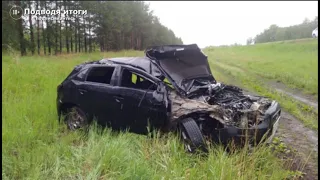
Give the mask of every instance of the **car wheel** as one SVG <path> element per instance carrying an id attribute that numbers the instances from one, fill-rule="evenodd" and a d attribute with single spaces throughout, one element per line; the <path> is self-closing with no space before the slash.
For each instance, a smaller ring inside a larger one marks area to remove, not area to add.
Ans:
<path id="1" fill-rule="evenodd" d="M 81 108 L 74 106 L 76 107 L 69 108 L 66 113 L 65 120 L 66 126 L 67 124 L 68 129 L 73 130 L 80 129 L 84 128 L 88 126 L 88 119 L 85 114 L 84 111 L 81 110 Z"/>
<path id="2" fill-rule="evenodd" d="M 181 121 L 179 125 L 180 137 L 184 144 L 186 150 L 191 153 L 195 152 L 196 150 L 200 150 L 206 152 L 207 152 L 206 144 L 203 137 L 201 132 L 196 122 L 191 118 L 186 118 Z"/>

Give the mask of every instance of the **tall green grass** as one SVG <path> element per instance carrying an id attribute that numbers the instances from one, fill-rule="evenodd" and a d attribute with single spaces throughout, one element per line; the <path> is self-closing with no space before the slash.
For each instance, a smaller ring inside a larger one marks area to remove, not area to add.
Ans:
<path id="1" fill-rule="evenodd" d="M 317 39 L 303 39 L 305 40 L 285 41 L 245 46 L 215 47 L 209 48 L 204 51 L 209 56 L 212 61 L 217 61 L 233 66 L 238 67 L 244 70 L 244 73 L 251 72 L 261 77 L 269 79 L 269 80 L 278 81 L 290 87 L 299 89 L 318 98 L 318 44 Z"/>
<path id="2" fill-rule="evenodd" d="M 87 135 L 79 131 L 73 132 L 68 131 L 64 125 L 58 123 L 56 109 L 56 87 L 71 71 L 74 66 L 81 62 L 89 60 L 96 60 L 106 57 L 142 55 L 142 52 L 129 51 L 129 52 L 85 54 L 77 54 L 45 57 L 39 56 L 15 57 L 3 55 L 2 70 L 2 113 L 2 179 L 9 179 L 146 179 L 258 179 L 284 179 L 293 173 L 284 169 L 283 162 L 275 157 L 269 148 L 263 147 L 257 148 L 250 155 L 245 149 L 237 151 L 233 154 L 226 154 L 222 146 L 213 146 L 207 158 L 195 154 L 193 155 L 184 152 L 182 145 L 175 135 L 171 134 L 163 138 L 151 138 L 130 133 L 115 133 L 108 129 L 103 131 L 93 126 Z"/>

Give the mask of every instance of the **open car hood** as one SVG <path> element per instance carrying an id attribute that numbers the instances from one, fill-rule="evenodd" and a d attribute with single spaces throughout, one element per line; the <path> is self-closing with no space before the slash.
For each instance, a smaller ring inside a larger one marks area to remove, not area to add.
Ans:
<path id="1" fill-rule="evenodd" d="M 212 83 L 216 83 L 209 66 L 207 57 L 195 43 L 191 45 L 174 45 L 156 46 L 147 48 L 145 52 L 147 57 L 154 60 L 165 74 L 166 76 L 173 85 L 177 87 L 186 94 L 188 94 L 188 92 L 196 81 L 199 81 Z"/>

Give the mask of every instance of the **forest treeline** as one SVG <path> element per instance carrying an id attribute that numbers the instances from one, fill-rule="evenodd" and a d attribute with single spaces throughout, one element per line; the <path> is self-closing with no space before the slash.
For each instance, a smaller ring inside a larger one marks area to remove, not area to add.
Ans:
<path id="1" fill-rule="evenodd" d="M 151 45 L 176 44 L 183 44 L 181 38 L 177 38 L 173 31 L 161 24 L 158 17 L 156 17 L 145 2 L 137 1 L 65 1 L 2 1 L 2 50 L 10 48 L 21 51 L 21 55 L 32 54 L 43 54 L 47 55 L 52 54 L 103 51 L 114 51 L 126 49 L 142 50 Z M 28 9 L 34 14 L 24 15 L 22 19 L 14 20 L 9 13 L 13 5 L 20 6 L 23 10 Z M 80 13 L 75 13 L 62 14 L 64 13 L 41 14 L 40 16 L 48 18 L 46 19 L 38 20 L 34 18 L 39 16 L 40 10 L 66 11 L 73 10 L 86 10 L 86 14 Z M 33 13 L 37 10 L 38 14 Z M 53 15 L 57 18 L 52 19 Z"/>
<path id="2" fill-rule="evenodd" d="M 306 38 L 311 38 L 312 36 L 312 31 L 316 28 L 318 27 L 318 16 L 316 16 L 313 21 L 306 18 L 301 24 L 300 24 L 287 27 L 280 27 L 276 25 L 272 25 L 261 33 L 257 35 L 253 38 L 248 38 L 247 40 L 247 44 L 257 43 L 261 43 L 279 41 L 290 40 Z"/>

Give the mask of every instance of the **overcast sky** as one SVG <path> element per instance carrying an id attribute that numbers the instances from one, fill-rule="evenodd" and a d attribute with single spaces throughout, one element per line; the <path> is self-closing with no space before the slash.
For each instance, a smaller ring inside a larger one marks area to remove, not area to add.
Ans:
<path id="1" fill-rule="evenodd" d="M 261 32 L 272 24 L 275 24 L 282 27 L 302 23 L 305 18 L 313 20 L 318 13 L 318 1 L 281 1 L 283 2 L 275 1 L 238 1 L 234 2 L 228 1 L 170 1 L 147 1 L 150 5 L 150 9 L 154 11 L 154 15 L 158 16 L 162 24 L 173 30 L 177 37 L 181 37 L 184 43 L 187 44 L 197 43 L 202 48 L 211 45 L 227 45 L 237 43 L 245 44 L 248 37 L 253 37 Z"/>

